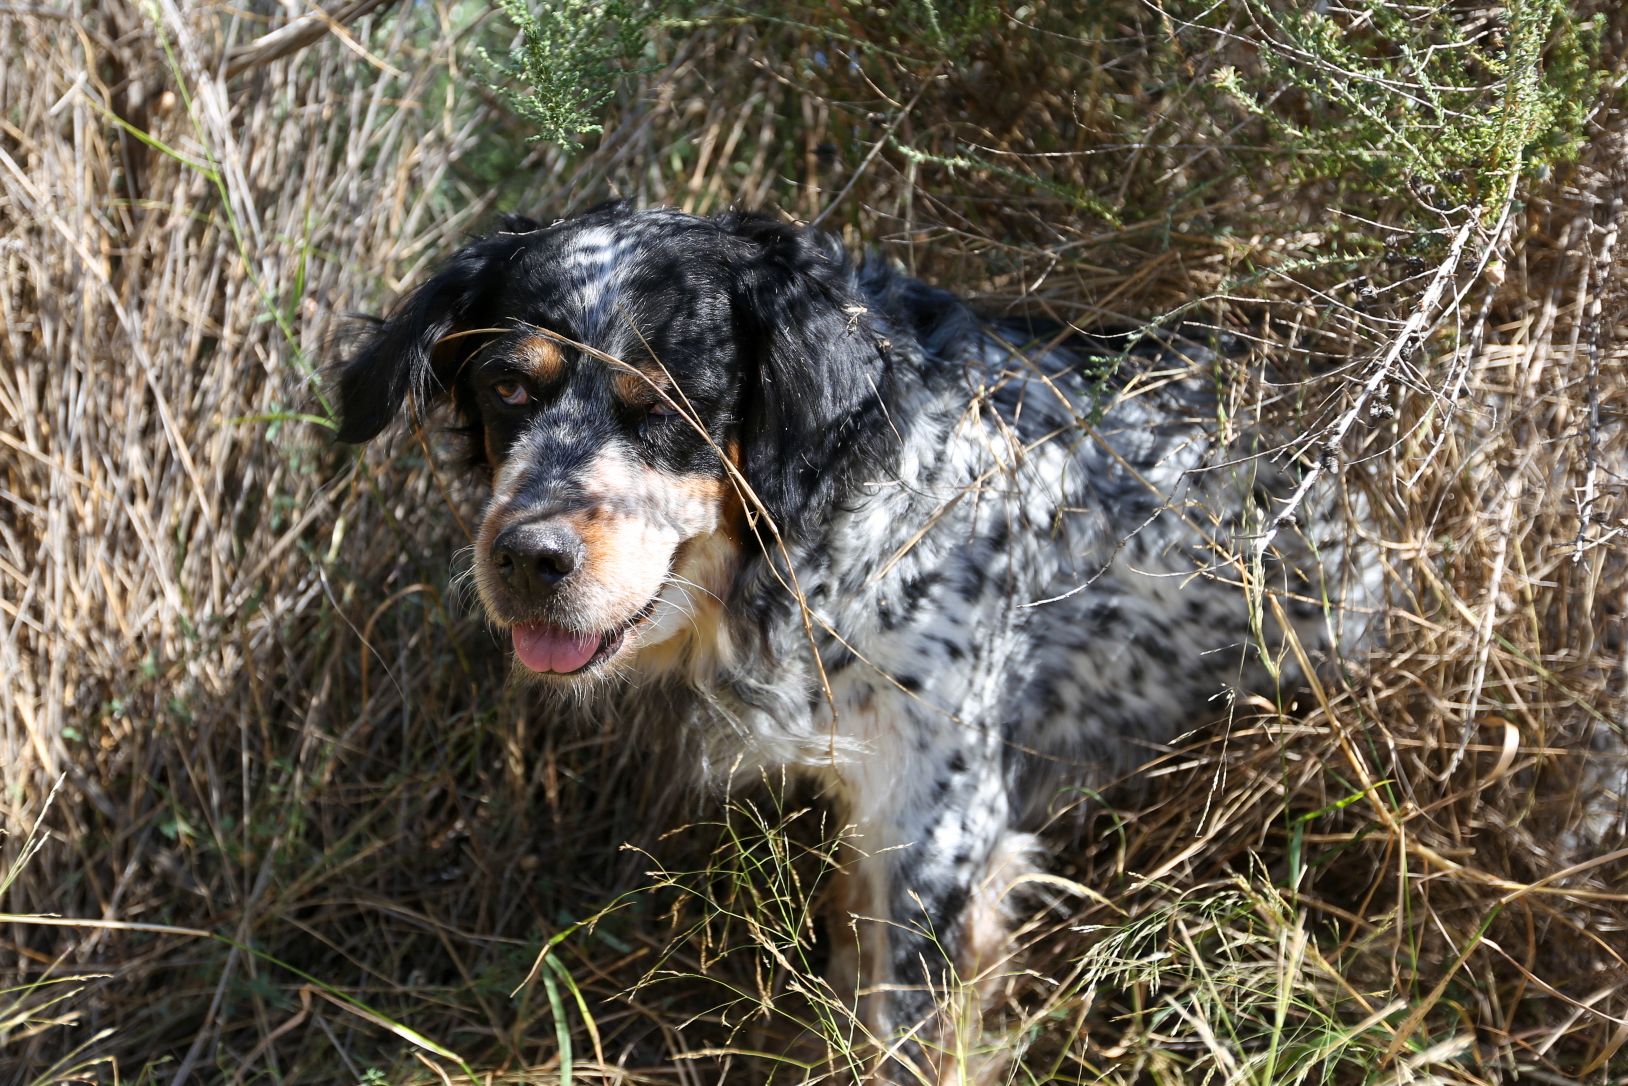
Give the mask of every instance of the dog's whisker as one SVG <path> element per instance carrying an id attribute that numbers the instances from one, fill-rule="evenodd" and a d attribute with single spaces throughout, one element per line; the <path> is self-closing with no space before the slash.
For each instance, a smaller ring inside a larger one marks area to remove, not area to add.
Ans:
<path id="1" fill-rule="evenodd" d="M 678 585 L 699 592 L 722 605 L 723 601 L 719 595 L 696 582 L 690 579 L 680 576 L 675 572 L 668 575 L 666 583 Z"/>

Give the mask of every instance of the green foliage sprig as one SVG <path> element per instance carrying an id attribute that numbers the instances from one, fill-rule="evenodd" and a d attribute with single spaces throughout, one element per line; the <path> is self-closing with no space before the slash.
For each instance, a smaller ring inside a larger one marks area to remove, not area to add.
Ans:
<path id="1" fill-rule="evenodd" d="M 1470 11 L 1450 5 L 1403 7 L 1387 0 L 1360 0 L 1326 7 L 1250 0 L 1246 5 L 1250 61 L 1216 70 L 1212 81 L 1235 103 L 1267 124 L 1277 155 L 1290 162 L 1290 177 L 1297 181 L 1337 180 L 1368 192 L 1391 193 L 1412 189 L 1439 207 L 1484 204 L 1504 197 L 1510 177 L 1573 157 L 1582 140 L 1585 113 L 1597 99 L 1599 20 L 1579 23 L 1561 0 L 1529 0 Z M 1193 20 L 1221 34 L 1222 7 L 1207 5 Z"/>
<path id="2" fill-rule="evenodd" d="M 525 0 L 493 0 L 498 8 L 520 33 L 507 61 L 499 60 L 483 47 L 479 53 L 500 78 L 496 88 L 504 93 L 515 113 L 536 128 L 534 139 L 575 146 L 582 136 L 602 131 L 601 111 L 645 46 L 651 27 L 659 13 L 658 4 L 641 0 L 544 0 L 534 6 Z"/>

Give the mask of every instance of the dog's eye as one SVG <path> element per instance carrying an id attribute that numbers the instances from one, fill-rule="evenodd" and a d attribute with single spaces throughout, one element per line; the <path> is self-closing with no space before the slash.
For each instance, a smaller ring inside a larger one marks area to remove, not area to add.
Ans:
<path id="1" fill-rule="evenodd" d="M 526 389 L 519 381 L 511 380 L 502 380 L 495 383 L 492 387 L 493 392 L 504 403 L 513 406 L 520 406 L 529 402 L 530 396 Z"/>
<path id="2" fill-rule="evenodd" d="M 673 407 L 666 403 L 658 400 L 650 406 L 648 413 L 648 417 L 657 419 L 676 416 L 677 412 Z"/>

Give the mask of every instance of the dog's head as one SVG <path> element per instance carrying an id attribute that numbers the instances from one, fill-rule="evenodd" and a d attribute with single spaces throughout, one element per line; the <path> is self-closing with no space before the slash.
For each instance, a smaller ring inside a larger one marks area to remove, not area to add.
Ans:
<path id="1" fill-rule="evenodd" d="M 584 683 L 622 668 L 703 668 L 730 652 L 725 608 L 742 569 L 814 527 L 860 461 L 878 455 L 884 333 L 856 296 L 851 266 L 831 239 L 756 216 L 730 214 L 716 220 L 614 205 L 547 227 L 516 219 L 457 253 L 375 325 L 338 369 L 339 440 L 362 443 L 384 431 L 410 397 L 423 405 L 449 399 L 470 437 L 472 460 L 490 472 L 491 494 L 476 537 L 474 577 L 488 618 L 511 631 L 517 659 L 529 673 Z"/>

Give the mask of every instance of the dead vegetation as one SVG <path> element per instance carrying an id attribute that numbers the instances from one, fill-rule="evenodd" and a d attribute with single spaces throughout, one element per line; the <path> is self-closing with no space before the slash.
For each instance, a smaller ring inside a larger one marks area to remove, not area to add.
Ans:
<path id="1" fill-rule="evenodd" d="M 499 647 L 446 592 L 470 506 L 434 428 L 360 457 L 332 445 L 316 375 L 347 312 L 374 308 L 501 209 L 563 214 L 614 193 L 705 212 L 733 204 L 776 207 L 875 245 L 936 282 L 1087 323 L 1172 319 L 1229 328 L 1305 380 L 1251 391 L 1301 423 L 1303 457 L 1364 487 L 1399 588 L 1387 650 L 1334 681 L 1241 705 L 1233 720 L 1151 760 L 1146 790 L 1097 797 L 1074 814 L 990 1042 L 1019 1052 L 1015 1082 L 1622 1082 L 1628 1061 L 1628 847 L 1623 728 L 1628 690 L 1628 525 L 1622 220 L 1628 20 L 1607 4 L 1595 19 L 1601 80 L 1576 92 L 1578 156 L 1506 164 L 1510 199 L 1488 198 L 1451 170 L 1389 190 L 1298 165 L 1281 132 L 1227 100 L 1267 6 L 1233 5 L 1226 34 L 1158 6 L 1108 4 L 1064 33 L 1048 7 L 942 27 L 909 3 L 889 15 L 858 8 L 819 28 L 719 8 L 662 31 L 593 143 L 575 155 L 533 143 L 477 70 L 475 47 L 507 33 L 473 3 L 341 4 L 319 33 L 291 32 L 281 8 L 110 3 L 0 4 L 0 820 L 0 1077 L 21 1082 L 796 1081 L 822 1073 L 850 1027 L 810 980 L 821 951 L 808 910 L 832 833 L 817 810 L 761 799 L 726 810 L 676 803 L 614 732 L 560 733 L 528 699 L 504 692 Z M 1464 5 L 1467 35 L 1514 34 L 1519 11 Z M 1262 107 L 1305 127 L 1310 100 L 1288 90 Z"/>

